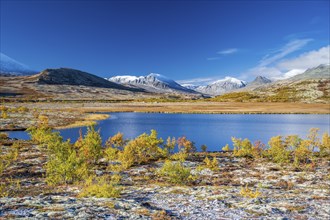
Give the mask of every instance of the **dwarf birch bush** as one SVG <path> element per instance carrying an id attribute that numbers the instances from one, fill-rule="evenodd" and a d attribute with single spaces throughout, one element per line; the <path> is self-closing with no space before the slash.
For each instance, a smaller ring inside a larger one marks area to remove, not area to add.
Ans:
<path id="1" fill-rule="evenodd" d="M 330 137 L 328 133 L 324 133 L 322 137 L 322 143 L 320 145 L 320 155 L 323 156 L 330 156 Z"/>
<path id="2" fill-rule="evenodd" d="M 128 142 L 127 144 L 122 151 L 119 152 L 118 157 L 119 160 L 125 168 L 128 168 L 135 164 L 140 164 L 145 163 L 156 160 L 163 157 L 164 153 L 164 151 L 162 148 L 163 141 L 161 138 L 157 138 L 157 133 L 155 130 L 151 130 L 151 131 L 150 135 L 144 133 L 136 138 Z"/>
<path id="3" fill-rule="evenodd" d="M 52 149 L 55 149 L 49 152 L 49 157 L 47 162 L 45 166 L 46 174 L 46 181 L 49 185 L 70 184 L 74 183 L 74 182 L 82 180 L 88 176 L 88 167 L 82 158 L 79 157 L 73 145 L 72 145 L 69 140 L 65 142 L 58 142 L 53 145 L 57 147 Z"/>
<path id="4" fill-rule="evenodd" d="M 290 162 L 290 153 L 287 147 L 282 139 L 282 136 L 274 136 L 276 137 L 272 137 L 268 143 L 269 144 L 269 148 L 266 153 L 267 156 L 273 161 L 277 163 L 286 163 Z"/>
<path id="5" fill-rule="evenodd" d="M 100 177 L 90 176 L 86 181 L 83 188 L 79 195 L 81 197 L 87 197 L 108 198 L 115 198 L 120 197 L 121 189 L 116 185 L 120 182 L 118 181 L 105 176 Z"/>
<path id="6" fill-rule="evenodd" d="M 186 184 L 192 181 L 194 178 L 190 173 L 190 168 L 185 168 L 181 162 L 174 162 L 167 160 L 166 160 L 161 169 L 158 170 L 158 175 L 166 178 L 170 183 L 179 184 Z"/>
<path id="7" fill-rule="evenodd" d="M 85 161 L 89 164 L 93 164 L 99 159 L 101 155 L 102 145 L 102 139 L 100 135 L 99 131 L 95 131 L 95 127 L 93 126 L 90 127 L 89 126 L 87 132 L 82 141 L 82 144 L 80 148 L 79 147 L 79 152 L 80 156 L 84 158 Z"/>
<path id="8" fill-rule="evenodd" d="M 213 157 L 213 159 L 211 160 L 207 157 L 202 161 L 206 164 L 202 167 L 208 168 L 209 168 L 209 169 L 214 171 L 219 170 L 219 163 L 217 159 L 215 158 L 217 157 Z"/>
<path id="9" fill-rule="evenodd" d="M 232 140 L 234 148 L 234 156 L 243 157 L 253 157 L 253 147 L 251 143 L 248 139 L 244 139 L 244 140 L 233 137 L 232 136 Z"/>

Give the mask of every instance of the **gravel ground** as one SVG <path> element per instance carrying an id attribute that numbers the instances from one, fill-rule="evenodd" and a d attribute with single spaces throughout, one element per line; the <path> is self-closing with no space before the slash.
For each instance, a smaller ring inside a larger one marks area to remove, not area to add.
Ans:
<path id="1" fill-rule="evenodd" d="M 26 142 L 20 150 L 19 159 L 5 170 L 0 182 L 5 182 L 9 179 L 13 181 L 19 181 L 18 185 L 11 185 L 12 193 L 9 197 L 0 197 L 0 219 L 14 218 L 43 219 L 47 218 L 58 219 L 199 219 L 330 219 L 330 178 L 329 174 L 330 164 L 326 160 L 318 162 L 319 166 L 314 170 L 295 170 L 290 167 L 282 167 L 266 161 L 252 161 L 232 157 L 228 154 L 219 153 L 217 157 L 219 164 L 219 170 L 213 171 L 208 169 L 198 170 L 197 166 L 201 164 L 200 160 L 192 160 L 185 162 L 185 166 L 191 168 L 193 173 L 199 173 L 198 181 L 190 186 L 171 185 L 155 175 L 155 170 L 162 166 L 163 162 L 156 162 L 152 164 L 138 166 L 122 172 L 122 179 L 121 184 L 123 188 L 120 198 L 81 198 L 77 196 L 80 190 L 79 186 L 68 186 L 50 187 L 45 183 L 43 166 L 47 159 L 39 147 Z M 251 190 L 257 190 L 261 193 L 258 198 L 244 198 L 240 193 L 241 188 L 247 184 Z M 100 165 L 95 172 L 102 176 L 107 174 L 106 169 Z M 2 147 L 5 151 L 8 147 L 4 145 Z"/>

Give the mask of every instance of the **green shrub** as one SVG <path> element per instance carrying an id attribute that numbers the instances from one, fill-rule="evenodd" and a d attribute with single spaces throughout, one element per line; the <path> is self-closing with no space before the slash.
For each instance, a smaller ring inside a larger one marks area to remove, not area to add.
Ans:
<path id="1" fill-rule="evenodd" d="M 96 177 L 90 176 L 87 180 L 80 194 L 78 195 L 81 197 L 87 197 L 108 198 L 115 198 L 120 197 L 121 189 L 117 186 L 118 182 L 112 178 L 113 179 L 108 179 L 108 178 L 104 176 L 100 177 Z"/>
<path id="2" fill-rule="evenodd" d="M 84 159 L 87 163 L 92 164 L 96 162 L 100 157 L 101 156 L 102 144 L 102 140 L 98 130 L 96 132 L 94 126 L 90 126 L 92 127 L 88 127 L 87 132 L 82 141 L 82 144 L 80 148 L 79 149 L 79 153 L 80 157 L 84 158 Z"/>
<path id="3" fill-rule="evenodd" d="M 117 134 L 107 140 L 105 146 L 106 144 L 106 149 L 104 150 L 105 156 L 106 159 L 110 161 L 117 160 L 118 158 L 119 151 L 123 149 L 124 146 L 127 141 L 125 139 L 124 141 L 123 134 L 119 132 Z"/>
<path id="4" fill-rule="evenodd" d="M 309 149 L 310 150 L 313 152 L 316 150 L 314 149 L 321 145 L 320 139 L 318 138 L 318 134 L 319 128 L 311 128 L 308 135 L 306 136 L 308 137 Z"/>
<path id="5" fill-rule="evenodd" d="M 188 158 L 188 154 L 184 152 L 179 152 L 177 153 L 176 153 L 170 156 L 170 159 L 173 160 L 183 162 Z"/>
<path id="6" fill-rule="evenodd" d="M 19 151 L 21 147 L 21 145 L 20 141 L 15 141 L 11 147 L 10 146 L 9 152 L 5 155 L 4 156 L 5 160 L 9 162 L 10 163 L 11 163 L 17 160 L 18 158 Z"/>
<path id="7" fill-rule="evenodd" d="M 13 143 L 13 144 L 10 148 L 8 152 L 4 153 L 3 151 L 2 153 L 2 148 L 0 145 L 0 176 L 1 176 L 4 170 L 14 162 L 18 159 L 19 150 L 21 145 L 20 146 L 20 142 L 17 141 Z"/>
<path id="8" fill-rule="evenodd" d="M 299 145 L 294 151 L 293 153 L 294 157 L 294 164 L 295 166 L 299 166 L 302 164 L 307 164 L 312 158 L 312 152 L 310 149 L 310 142 L 307 140 L 302 140 Z"/>
<path id="9" fill-rule="evenodd" d="M 156 160 L 163 157 L 164 155 L 164 151 L 161 147 L 163 143 L 163 141 L 161 138 L 157 139 L 157 133 L 155 130 L 151 130 L 151 131 L 150 135 L 144 133 L 136 138 L 128 142 L 123 151 L 119 152 L 118 156 L 119 160 L 123 165 L 123 166 L 127 168 L 133 165 L 134 164 L 140 164 L 145 163 Z"/>
<path id="10" fill-rule="evenodd" d="M 113 161 L 118 159 L 119 150 L 115 148 L 111 147 L 109 147 L 105 149 L 104 152 L 104 157 L 109 161 Z"/>
<path id="11" fill-rule="evenodd" d="M 38 117 L 38 122 L 37 126 L 33 126 L 27 129 L 28 132 L 31 138 L 31 140 L 39 144 L 42 144 L 47 145 L 45 144 L 51 143 L 55 140 L 58 139 L 62 140 L 62 139 L 59 134 L 59 133 L 52 132 L 52 130 L 50 126 L 49 127 L 48 119 L 46 116 L 42 116 L 42 115 Z"/>
<path id="12" fill-rule="evenodd" d="M 248 139 L 244 139 L 244 140 L 233 137 L 232 136 L 232 140 L 234 148 L 234 156 L 243 157 L 253 157 L 253 147 L 251 143 Z"/>
<path id="13" fill-rule="evenodd" d="M 290 135 L 286 137 L 285 136 L 285 140 L 284 144 L 287 146 L 287 150 L 294 151 L 300 144 L 302 140 L 298 135 Z"/>
<path id="14" fill-rule="evenodd" d="M 48 118 L 43 116 L 39 116 L 39 122 L 37 127 L 32 127 L 28 129 L 32 140 L 40 144 L 47 146 L 47 154 L 48 158 L 47 162 L 44 167 L 46 171 L 46 181 L 48 185 L 70 184 L 83 179 L 87 177 L 89 168 L 86 162 L 86 154 L 83 155 L 84 157 L 77 153 L 77 145 L 72 145 L 69 140 L 64 142 L 63 139 L 58 132 L 52 132 L 52 129 L 48 125 Z M 96 147 L 92 144 L 98 143 L 95 139 L 95 131 L 89 129 L 87 134 L 83 142 L 83 144 L 79 150 L 84 150 L 91 145 L 92 150 Z M 96 154 L 97 153 L 88 151 L 87 156 L 92 155 L 94 160 L 94 156 L 92 153 Z"/>
<path id="15" fill-rule="evenodd" d="M 328 133 L 327 132 L 323 134 L 322 139 L 322 143 L 320 145 L 320 152 L 321 156 L 330 156 L 330 137 Z"/>
<path id="16" fill-rule="evenodd" d="M 273 161 L 277 163 L 286 163 L 290 162 L 290 153 L 287 147 L 282 139 L 282 136 L 276 136 L 271 138 L 268 144 L 269 144 L 269 148 L 267 151 L 266 155 Z"/>
<path id="17" fill-rule="evenodd" d="M 207 157 L 206 157 L 203 162 L 205 163 L 204 167 L 214 171 L 219 170 L 219 163 L 217 159 L 215 158 L 217 157 L 213 157 L 212 161 Z"/>
<path id="18" fill-rule="evenodd" d="M 163 177 L 166 177 L 169 182 L 176 184 L 186 184 L 192 181 L 195 178 L 190 174 L 190 170 L 189 168 L 185 168 L 181 162 L 174 162 L 167 160 L 166 160 L 162 167 L 158 172 L 158 176 L 159 175 Z"/>
<path id="19" fill-rule="evenodd" d="M 83 159 L 78 157 L 77 153 L 73 145 L 72 145 L 69 140 L 65 142 L 58 142 L 51 146 L 57 146 L 49 152 L 48 160 L 45 166 L 46 174 L 46 181 L 49 185 L 70 184 L 75 183 L 73 182 L 79 181 L 87 177 L 89 168 Z"/>
<path id="20" fill-rule="evenodd" d="M 7 140 L 9 136 L 8 135 L 7 133 L 0 132 L 0 140 Z"/>

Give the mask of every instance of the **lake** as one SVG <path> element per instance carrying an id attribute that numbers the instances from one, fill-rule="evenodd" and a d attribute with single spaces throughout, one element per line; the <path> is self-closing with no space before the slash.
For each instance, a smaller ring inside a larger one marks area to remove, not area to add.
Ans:
<path id="1" fill-rule="evenodd" d="M 263 143 L 267 143 L 271 136 L 296 134 L 305 138 L 310 128 L 315 127 L 320 128 L 320 136 L 325 132 L 329 132 L 330 115 L 294 114 L 174 114 L 152 113 L 110 113 L 111 117 L 105 120 L 99 122 L 96 128 L 100 130 L 101 135 L 104 142 L 108 137 L 120 132 L 124 133 L 125 138 L 133 138 L 145 132 L 149 133 L 151 129 L 155 129 L 164 140 L 169 136 L 179 137 L 184 135 L 189 139 L 195 142 L 199 150 L 202 144 L 208 145 L 208 150 L 213 151 L 221 150 L 227 143 L 232 146 L 231 137 L 247 138 L 254 142 L 260 139 Z M 61 135 L 66 139 L 70 138 L 74 142 L 78 137 L 80 128 L 72 128 L 70 129 L 60 130 Z M 27 139 L 30 137 L 23 131 L 16 131 L 8 133 L 11 138 Z M 86 128 L 81 128 L 85 132 Z"/>

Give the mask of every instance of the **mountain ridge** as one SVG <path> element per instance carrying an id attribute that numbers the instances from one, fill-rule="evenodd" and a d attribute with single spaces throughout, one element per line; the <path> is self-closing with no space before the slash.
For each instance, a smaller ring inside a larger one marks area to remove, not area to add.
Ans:
<path id="1" fill-rule="evenodd" d="M 222 95 L 216 97 L 212 100 L 216 101 L 253 102 L 298 102 L 317 103 L 315 102 L 324 103 L 330 103 L 330 65 L 319 65 L 319 66 L 312 68 L 307 69 L 306 71 L 300 74 L 294 76 L 287 79 L 281 80 L 257 86 L 247 87 Z"/>
<path id="2" fill-rule="evenodd" d="M 236 78 L 227 76 L 223 79 L 217 80 L 205 86 L 195 86 L 190 84 L 188 85 L 190 88 L 194 88 L 194 90 L 203 94 L 210 95 L 214 95 L 212 96 L 223 94 L 230 91 L 241 88 L 246 86 L 247 83 L 244 81 L 240 80 Z"/>
<path id="3" fill-rule="evenodd" d="M 65 85 L 88 86 L 93 87 L 110 88 L 122 90 L 137 91 L 143 91 L 140 90 L 123 86 L 116 83 L 110 82 L 102 78 L 92 74 L 78 70 L 69 68 L 58 68 L 56 69 L 46 69 L 37 74 L 29 77 L 33 78 L 37 78 L 37 83 L 41 84 L 58 85 Z"/>
<path id="4" fill-rule="evenodd" d="M 0 52 L 0 75 L 5 76 L 10 76 L 29 75 L 36 74 L 38 71 L 33 70 L 26 65 Z"/>
<path id="5" fill-rule="evenodd" d="M 160 74 L 155 73 L 151 73 L 145 76 L 136 76 L 128 75 L 116 76 L 109 78 L 105 78 L 109 81 L 110 81 L 123 85 L 135 87 L 143 89 L 151 92 L 162 93 L 172 92 L 185 93 L 193 93 L 191 94 L 197 93 L 196 91 L 186 88 L 181 85 L 173 80 L 166 77 Z"/>

